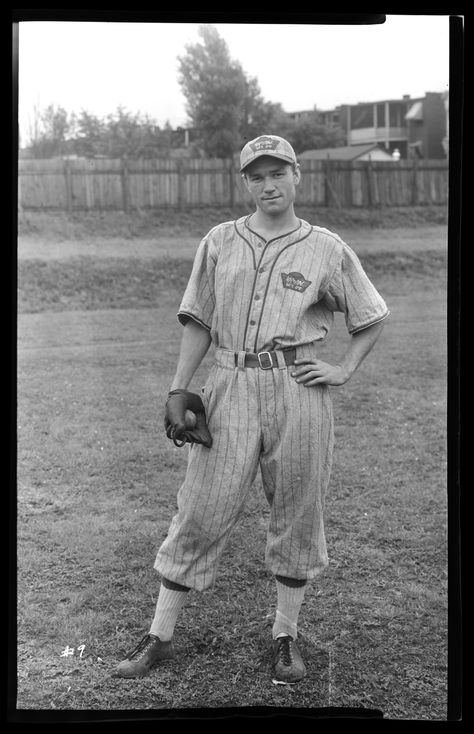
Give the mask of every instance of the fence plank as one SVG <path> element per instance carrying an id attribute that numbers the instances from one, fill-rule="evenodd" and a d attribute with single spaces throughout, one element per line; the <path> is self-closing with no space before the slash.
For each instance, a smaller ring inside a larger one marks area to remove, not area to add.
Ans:
<path id="1" fill-rule="evenodd" d="M 415 207 L 419 202 L 418 182 L 417 167 L 417 158 L 415 158 L 414 161 L 412 177 L 413 178 L 412 187 L 412 203 Z"/>
<path id="2" fill-rule="evenodd" d="M 66 204 L 68 213 L 72 213 L 73 203 L 72 178 L 70 161 L 66 160 L 64 164 L 65 181 L 66 193 Z"/>
<path id="3" fill-rule="evenodd" d="M 125 155 L 122 160 L 122 167 L 121 178 L 122 192 L 123 210 L 128 213 L 129 207 L 130 194 L 129 189 L 129 178 L 128 163 L 127 158 Z"/>

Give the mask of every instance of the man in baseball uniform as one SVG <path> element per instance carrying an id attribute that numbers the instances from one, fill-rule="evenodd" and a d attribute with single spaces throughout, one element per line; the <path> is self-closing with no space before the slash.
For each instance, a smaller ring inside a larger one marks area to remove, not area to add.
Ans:
<path id="1" fill-rule="evenodd" d="M 375 344 L 389 311 L 384 301 L 366 275 L 355 253 L 336 234 L 297 218 L 293 205 L 301 174 L 293 148 L 285 139 L 265 134 L 246 144 L 241 153 L 241 174 L 256 207 L 251 215 L 215 226 L 201 241 L 177 317 L 184 327 L 179 358 L 166 407 L 167 436 L 190 442 L 187 473 L 178 494 L 178 509 L 156 558 L 155 567 L 162 577 L 155 614 L 149 631 L 116 670 L 116 675 L 129 678 L 145 675 L 156 663 L 174 656 L 173 630 L 190 589 L 201 591 L 214 585 L 219 559 L 231 532 L 244 509 L 253 482 L 259 469 L 270 512 L 265 558 L 266 566 L 275 578 L 277 603 L 273 627 L 274 678 L 291 683 L 305 676 L 305 667 L 297 644 L 298 618 L 306 587 L 328 564 L 323 518 L 324 499 L 330 476 L 333 448 L 333 423 L 330 387 L 345 384 Z M 319 359 L 320 346 L 330 331 L 335 310 L 344 314 L 350 340 L 337 365 Z M 188 391 L 188 385 L 212 343 L 216 356 L 200 396 Z M 201 431 L 185 428 L 185 410 L 190 407 L 201 416 Z"/>

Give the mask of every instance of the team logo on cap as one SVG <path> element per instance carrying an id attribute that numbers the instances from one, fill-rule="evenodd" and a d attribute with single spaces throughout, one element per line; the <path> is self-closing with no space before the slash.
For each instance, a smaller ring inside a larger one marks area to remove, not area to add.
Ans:
<path id="1" fill-rule="evenodd" d="M 249 144 L 253 151 L 256 152 L 262 150 L 274 150 L 279 146 L 279 141 L 268 136 L 262 136 L 253 142 Z"/>
<path id="2" fill-rule="evenodd" d="M 295 272 L 288 273 L 290 274 L 281 273 L 282 280 L 284 288 L 293 290 L 299 292 L 305 291 L 307 287 L 311 284 L 311 281 L 305 279 L 301 273 Z"/>

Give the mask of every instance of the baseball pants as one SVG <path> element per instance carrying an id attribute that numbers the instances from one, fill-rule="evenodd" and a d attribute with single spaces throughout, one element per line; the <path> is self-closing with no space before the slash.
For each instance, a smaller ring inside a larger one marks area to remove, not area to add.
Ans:
<path id="1" fill-rule="evenodd" d="M 291 376 L 292 367 L 281 362 L 278 368 L 266 369 L 243 367 L 243 352 L 239 353 L 238 365 L 234 366 L 236 353 L 216 348 L 216 358 L 201 394 L 214 444 L 211 449 L 195 444 L 190 445 L 187 472 L 177 497 L 178 510 L 172 520 L 167 537 L 158 551 L 154 567 L 166 579 L 201 591 L 213 585 L 220 557 L 228 539 L 245 506 L 253 483 L 260 467 L 263 487 L 270 508 L 265 557 L 267 568 L 275 575 L 308 580 L 315 577 L 328 563 L 323 518 L 324 501 L 331 470 L 333 447 L 333 421 L 330 389 L 324 385 L 305 387 Z M 298 347 L 298 358 L 314 355 L 314 347 Z"/>

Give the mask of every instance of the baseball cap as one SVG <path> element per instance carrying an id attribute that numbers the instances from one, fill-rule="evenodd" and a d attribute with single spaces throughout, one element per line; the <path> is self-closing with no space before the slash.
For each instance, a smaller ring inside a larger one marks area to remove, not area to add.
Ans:
<path id="1" fill-rule="evenodd" d="M 262 135 L 248 142 L 242 150 L 240 156 L 241 172 L 251 163 L 258 158 L 265 155 L 277 158 L 291 164 L 297 164 L 296 155 L 290 143 L 281 137 L 273 135 Z"/>

